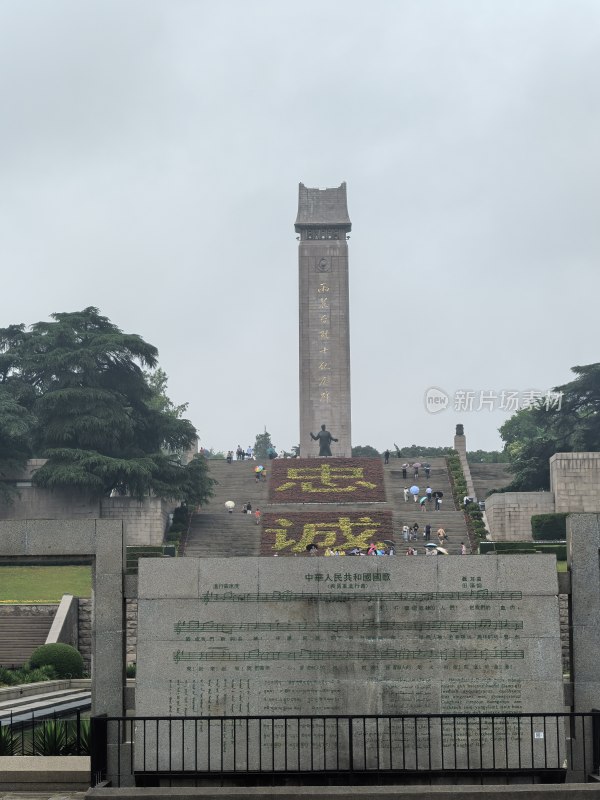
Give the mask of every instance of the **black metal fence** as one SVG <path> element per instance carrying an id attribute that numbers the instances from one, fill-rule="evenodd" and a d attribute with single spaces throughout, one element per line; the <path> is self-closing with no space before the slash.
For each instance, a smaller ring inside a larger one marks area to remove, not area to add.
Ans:
<path id="1" fill-rule="evenodd" d="M 9 756 L 37 755 L 42 756 L 67 755 L 90 755 L 90 719 L 83 717 L 78 709 L 70 718 L 62 718 L 57 715 L 43 718 L 37 713 L 12 712 L 0 719 L 0 755 Z"/>
<path id="2" fill-rule="evenodd" d="M 562 781 L 569 770 L 585 775 L 598 771 L 600 713 L 583 714 L 455 714 L 338 716 L 96 717 L 92 718 L 92 774 L 96 783 L 107 779 L 115 785 L 132 782 L 132 775 L 138 785 L 155 785 L 162 781 L 187 779 L 203 782 L 227 778 L 247 782 L 271 782 L 296 776 L 311 776 L 338 782 L 364 781 L 375 782 L 393 777 L 402 778 L 466 774 L 472 776 L 520 776 L 524 779 Z M 110 751 L 112 762 L 106 760 Z"/>

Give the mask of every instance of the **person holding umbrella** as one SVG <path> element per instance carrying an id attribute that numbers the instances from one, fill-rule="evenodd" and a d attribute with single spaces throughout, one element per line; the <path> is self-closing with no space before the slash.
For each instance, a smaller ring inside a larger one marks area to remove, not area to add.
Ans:
<path id="1" fill-rule="evenodd" d="M 424 512 L 426 509 L 427 496 L 424 496 L 420 498 L 419 503 L 422 511 Z"/>
<path id="2" fill-rule="evenodd" d="M 413 485 L 410 489 L 410 494 L 412 494 L 414 498 L 414 502 L 416 503 L 418 502 L 419 488 L 417 485 Z"/>

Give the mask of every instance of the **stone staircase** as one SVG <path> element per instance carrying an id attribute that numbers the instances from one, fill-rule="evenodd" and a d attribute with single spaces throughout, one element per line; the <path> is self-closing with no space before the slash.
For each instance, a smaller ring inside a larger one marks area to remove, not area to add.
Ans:
<path id="1" fill-rule="evenodd" d="M 290 504 L 267 505 L 269 461 L 263 462 L 267 472 L 267 481 L 256 483 L 254 469 L 259 462 L 235 461 L 231 464 L 216 459 L 210 462 L 210 474 L 218 481 L 214 496 L 207 507 L 194 514 L 189 533 L 183 551 L 185 556 L 206 557 L 257 556 L 260 552 L 260 527 L 256 525 L 254 519 L 241 512 L 242 505 L 249 501 L 254 509 L 283 512 L 298 510 L 298 506 Z M 424 512 L 411 498 L 408 503 L 404 502 L 403 490 L 405 485 L 409 487 L 415 482 L 412 478 L 402 479 L 402 467 L 394 458 L 384 468 L 387 503 L 320 504 L 321 511 L 360 511 L 367 514 L 369 509 L 391 508 L 394 516 L 394 531 L 398 555 L 405 552 L 401 529 L 405 523 L 412 526 L 415 522 L 419 524 L 420 534 L 417 544 L 419 553 L 424 554 L 424 528 L 428 522 L 432 527 L 432 540 L 437 543 L 436 531 L 442 526 L 448 535 L 447 548 L 450 554 L 459 554 L 461 541 L 470 547 L 463 512 L 455 510 L 445 460 L 441 458 L 427 460 L 431 465 L 430 485 L 434 491 L 439 490 L 444 493 L 441 511 L 434 511 L 434 501 L 428 503 Z M 423 469 L 416 483 L 424 495 L 427 484 Z M 224 503 L 231 499 L 236 505 L 232 513 L 228 513 Z"/>
<path id="2" fill-rule="evenodd" d="M 52 606 L 52 613 L 44 613 L 48 607 L 40 607 L 40 613 L 31 612 L 18 606 L 6 606 L 1 609 L 0 618 L 0 666 L 9 667 L 20 667 L 24 665 L 37 647 L 44 644 L 51 627 L 56 606 Z"/>
<path id="3" fill-rule="evenodd" d="M 431 458 L 423 460 L 431 465 L 430 478 L 426 479 L 424 469 L 420 467 L 418 479 L 414 479 L 412 470 L 408 469 L 406 480 L 402 476 L 402 460 L 391 458 L 389 464 L 384 466 L 387 499 L 393 510 L 395 539 L 399 546 L 398 551 L 404 553 L 402 533 L 402 526 L 406 524 L 410 526 L 417 522 L 419 526 L 418 552 L 422 554 L 424 547 L 423 533 L 426 523 L 432 526 L 432 540 L 437 543 L 437 531 L 441 526 L 446 531 L 448 538 L 446 547 L 450 554 L 460 554 L 460 543 L 464 542 L 469 552 L 469 541 L 466 524 L 463 512 L 455 509 L 445 458 Z M 425 490 L 428 484 L 435 491 L 442 491 L 444 495 L 440 510 L 434 512 L 434 501 L 427 502 L 425 512 L 411 497 L 408 502 L 404 501 L 404 487 L 410 488 L 413 484 L 419 486 L 421 496 L 425 494 Z"/>
<path id="4" fill-rule="evenodd" d="M 256 525 L 254 517 L 241 513 L 242 506 L 247 502 L 251 503 L 253 512 L 258 508 L 264 511 L 267 504 L 269 461 L 261 462 L 249 460 L 234 461 L 230 464 L 223 460 L 209 460 L 210 475 L 217 480 L 214 490 L 214 496 L 208 505 L 194 514 L 187 539 L 184 546 L 184 556 L 207 557 L 258 556 L 260 548 L 260 528 Z M 254 467 L 263 464 L 267 472 L 267 479 L 256 483 Z M 236 503 L 232 513 L 228 512 L 224 504 L 230 500 Z"/>
<path id="5" fill-rule="evenodd" d="M 508 464 L 504 463 L 494 463 L 496 464 L 485 463 L 469 462 L 469 466 L 477 498 L 480 501 L 484 501 L 489 491 L 496 489 L 500 489 L 510 484 L 514 477 L 508 470 Z"/>

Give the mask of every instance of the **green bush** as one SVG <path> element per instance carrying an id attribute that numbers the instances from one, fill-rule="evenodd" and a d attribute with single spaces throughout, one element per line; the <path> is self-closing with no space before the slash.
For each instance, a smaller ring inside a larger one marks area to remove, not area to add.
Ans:
<path id="1" fill-rule="evenodd" d="M 11 756 L 16 755 L 17 751 L 18 743 L 17 737 L 13 733 L 11 727 L 2 727 L 0 724 L 0 756 Z"/>
<path id="2" fill-rule="evenodd" d="M 566 540 L 566 513 L 550 513 L 548 514 L 532 515 L 531 522 L 532 536 L 535 541 L 543 540 L 548 541 Z"/>
<path id="3" fill-rule="evenodd" d="M 70 755 L 71 749 L 65 721 L 52 719 L 50 720 L 45 720 L 35 727 L 27 755 L 48 756 L 61 756 Z"/>
<path id="4" fill-rule="evenodd" d="M 189 514 L 187 506 L 180 506 L 174 509 L 173 516 L 173 522 L 171 528 L 174 525 L 181 525 L 183 529 L 187 528 L 188 523 L 189 519 Z"/>
<path id="5" fill-rule="evenodd" d="M 533 542 L 518 541 L 502 542 L 481 541 L 479 545 L 480 554 L 484 554 L 489 552 L 493 552 L 505 554 L 533 554 L 539 552 Z"/>
<path id="6" fill-rule="evenodd" d="M 10 686 L 54 680 L 57 676 L 55 669 L 51 666 L 43 666 L 43 667 L 32 669 L 25 667 L 17 669 L 9 669 L 0 667 L 0 686 Z"/>
<path id="7" fill-rule="evenodd" d="M 180 523 L 173 523 L 170 527 L 167 536 L 173 533 L 181 534 L 187 530 L 187 525 Z"/>
<path id="8" fill-rule="evenodd" d="M 536 552 L 555 554 L 558 561 L 567 561 L 567 546 L 563 543 L 539 543 L 535 542 L 534 547 Z"/>
<path id="9" fill-rule="evenodd" d="M 136 664 L 135 662 L 133 663 L 127 664 L 126 669 L 126 677 L 129 678 L 135 678 L 136 676 Z"/>
<path id="10" fill-rule="evenodd" d="M 53 667 L 56 672 L 58 678 L 81 678 L 83 675 L 83 660 L 81 654 L 73 647 L 69 645 L 60 643 L 46 644 L 37 648 L 29 659 L 29 666 L 33 668 L 38 667 L 49 666 Z"/>

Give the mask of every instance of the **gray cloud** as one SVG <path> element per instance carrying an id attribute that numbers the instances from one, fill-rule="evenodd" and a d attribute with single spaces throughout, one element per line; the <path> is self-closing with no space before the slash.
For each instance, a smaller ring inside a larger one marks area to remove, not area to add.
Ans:
<path id="1" fill-rule="evenodd" d="M 598 253 L 600 10 L 596 2 L 370 2 L 182 2 L 5 2 L 0 5 L 0 91 L 4 100 L 0 136 L 0 246 L 4 324 L 46 318 L 51 312 L 98 305 L 114 322 L 158 345 L 175 402 L 187 401 L 204 444 L 222 449 L 251 442 L 266 424 L 279 448 L 297 443 L 297 245 L 293 231 L 298 183 L 329 187 L 347 180 L 351 221 L 351 314 L 354 442 L 384 447 L 394 442 L 450 443 L 455 422 L 464 422 L 472 447 L 497 447 L 502 413 L 425 413 L 425 388 L 490 390 L 544 388 L 568 379 L 570 365 L 597 361 L 595 306 Z"/>

